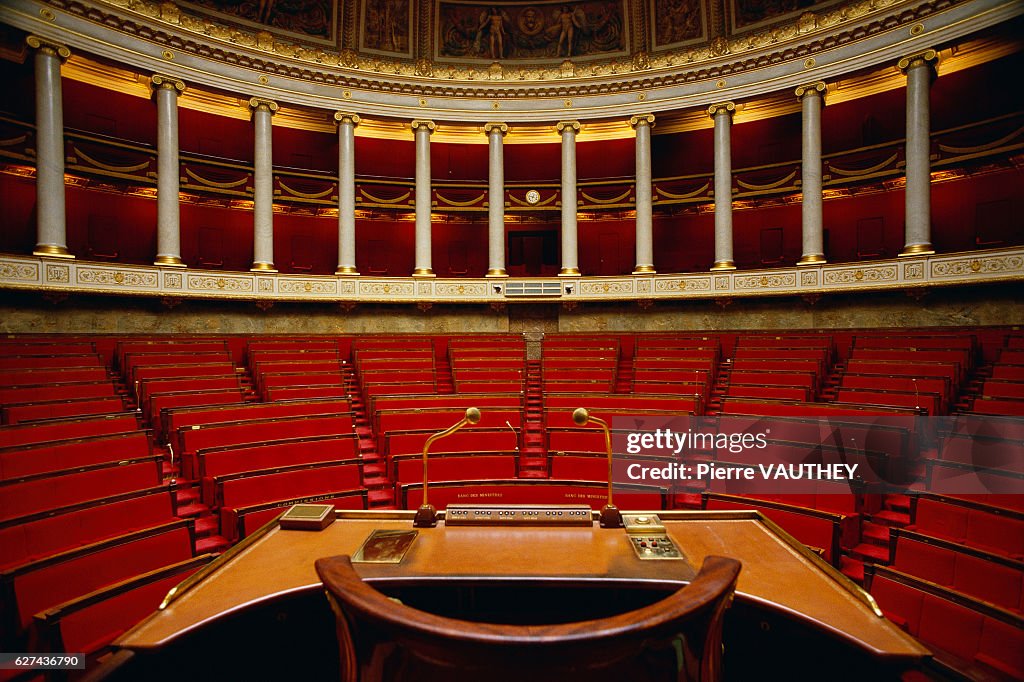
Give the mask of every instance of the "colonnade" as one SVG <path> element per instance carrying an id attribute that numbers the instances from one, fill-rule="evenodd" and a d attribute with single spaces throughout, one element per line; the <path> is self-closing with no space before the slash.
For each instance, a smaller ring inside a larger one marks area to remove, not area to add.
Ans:
<path id="1" fill-rule="evenodd" d="M 35 51 L 37 176 L 37 243 L 34 253 L 41 256 L 73 258 L 67 248 L 64 179 L 64 134 L 60 68 L 71 52 L 67 47 L 32 35 L 26 41 Z M 905 246 L 901 256 L 932 253 L 930 214 L 930 143 L 929 88 L 934 76 L 935 50 L 928 50 L 899 60 L 907 79 Z M 179 78 L 156 73 L 151 79 L 157 110 L 157 266 L 183 267 L 180 239 L 178 97 L 187 87 Z M 819 81 L 796 88 L 802 111 L 802 256 L 797 265 L 825 263 L 823 244 L 821 113 L 828 87 Z M 250 98 L 254 134 L 253 215 L 254 240 L 253 271 L 275 272 L 273 248 L 273 175 L 272 118 L 279 104 L 266 98 Z M 731 128 L 737 105 L 729 101 L 712 104 L 707 110 L 714 123 L 714 270 L 735 270 L 733 258 Z M 652 137 L 655 115 L 642 113 L 629 119 L 635 134 L 635 274 L 654 274 L 653 234 Z M 354 131 L 361 119 L 356 113 L 336 111 L 338 140 L 338 275 L 356 275 Z M 561 141 L 561 276 L 579 276 L 576 138 L 581 128 L 580 121 L 564 120 L 554 125 Z M 488 142 L 488 277 L 506 277 L 504 214 L 504 137 L 510 128 L 507 122 L 490 122 L 482 127 Z M 434 277 L 431 260 L 431 221 L 432 205 L 430 143 L 435 121 L 418 119 L 410 123 L 415 145 L 415 277 Z"/>

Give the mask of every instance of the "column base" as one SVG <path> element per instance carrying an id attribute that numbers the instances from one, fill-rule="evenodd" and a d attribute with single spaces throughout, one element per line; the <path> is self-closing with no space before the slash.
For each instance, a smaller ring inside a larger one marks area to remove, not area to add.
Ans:
<path id="1" fill-rule="evenodd" d="M 653 265 L 637 265 L 632 273 L 634 275 L 643 275 L 656 274 L 656 271 Z"/>
<path id="2" fill-rule="evenodd" d="M 903 251 L 897 255 L 901 257 L 913 256 L 930 255 L 935 253 L 933 246 L 929 243 L 923 243 L 921 244 L 913 244 L 905 246 Z"/>
<path id="3" fill-rule="evenodd" d="M 153 264 L 157 266 L 168 267 L 178 267 L 183 268 L 187 266 L 180 257 L 169 255 L 158 255 Z"/>
<path id="4" fill-rule="evenodd" d="M 579 269 L 575 267 L 570 268 L 562 268 L 558 274 L 559 277 L 577 277 L 582 275 Z"/>
<path id="5" fill-rule="evenodd" d="M 413 277 L 428 278 L 437 277 L 431 268 L 416 268 L 412 274 Z"/>
<path id="6" fill-rule="evenodd" d="M 726 271 L 735 270 L 736 268 L 734 261 L 730 260 L 721 260 L 714 263 L 710 270 L 713 271 Z"/>
<path id="7" fill-rule="evenodd" d="M 360 274 L 354 266 L 338 266 L 335 273 L 336 275 L 347 276 L 357 276 Z"/>
<path id="8" fill-rule="evenodd" d="M 800 266 L 811 265 L 819 265 L 827 263 L 827 261 L 823 254 L 804 254 L 796 265 Z"/>
<path id="9" fill-rule="evenodd" d="M 509 273 L 503 268 L 498 269 L 489 269 L 484 277 L 491 278 L 507 278 Z"/>
<path id="10" fill-rule="evenodd" d="M 73 259 L 76 257 L 69 252 L 66 246 L 47 244 L 40 244 L 35 247 L 32 255 L 48 257 L 69 259 Z"/>
<path id="11" fill-rule="evenodd" d="M 272 263 L 258 262 L 255 262 L 249 271 L 253 272 L 278 273 L 278 271 Z"/>

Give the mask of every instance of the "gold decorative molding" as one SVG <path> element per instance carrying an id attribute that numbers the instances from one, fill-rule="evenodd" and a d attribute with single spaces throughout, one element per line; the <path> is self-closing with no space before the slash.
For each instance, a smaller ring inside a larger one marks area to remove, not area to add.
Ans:
<path id="1" fill-rule="evenodd" d="M 26 43 L 32 48 L 46 54 L 58 57 L 61 61 L 65 61 L 70 58 L 72 53 L 66 45 L 33 34 L 26 37 Z"/>
<path id="2" fill-rule="evenodd" d="M 631 128 L 635 129 L 639 126 L 646 125 L 652 128 L 655 126 L 655 114 L 643 114 L 630 117 L 629 123 Z"/>
<path id="3" fill-rule="evenodd" d="M 1024 247 L 837 264 L 818 263 L 767 269 L 659 275 L 651 271 L 613 277 L 584 277 L 576 267 L 563 271 L 559 277 L 539 278 L 510 277 L 493 272 L 479 278 L 437 278 L 428 270 L 409 277 L 372 278 L 350 271 L 332 275 L 289 275 L 266 270 L 250 272 L 226 272 L 151 266 L 55 260 L 38 256 L 0 256 L 0 289 L 34 291 L 60 296 L 83 293 L 163 297 L 261 301 L 327 301 L 341 303 L 436 303 L 499 304 L 524 298 L 506 291 L 545 285 L 545 295 L 563 301 L 632 301 L 639 297 L 652 300 L 705 299 L 727 302 L 736 298 L 768 296 L 820 296 L 835 292 L 920 289 L 931 287 L 1003 282 L 1024 282 Z"/>
<path id="4" fill-rule="evenodd" d="M 248 100 L 248 106 L 253 112 L 260 111 L 267 111 L 272 115 L 276 113 L 280 108 L 277 102 L 268 99 L 256 97 L 253 97 Z"/>
<path id="5" fill-rule="evenodd" d="M 154 91 L 158 89 L 165 89 L 174 90 L 179 95 L 185 92 L 186 88 L 186 84 L 181 80 L 174 77 L 161 74 L 153 74 L 150 78 L 150 84 Z"/>
<path id="6" fill-rule="evenodd" d="M 707 107 L 707 112 L 709 116 L 713 118 L 723 112 L 732 115 L 737 111 L 736 103 L 729 101 L 712 104 Z"/>
<path id="7" fill-rule="evenodd" d="M 902 58 L 898 61 L 897 66 L 901 71 L 906 72 L 910 67 L 922 64 L 930 64 L 934 68 L 938 61 L 938 52 L 934 49 L 927 49 Z"/>
<path id="8" fill-rule="evenodd" d="M 340 123 L 351 123 L 355 127 L 359 125 L 362 119 L 359 115 L 341 111 L 336 111 L 333 115 L 334 122 Z"/>
<path id="9" fill-rule="evenodd" d="M 827 90 L 827 84 L 823 81 L 817 81 L 799 86 L 795 89 L 795 94 L 798 99 L 802 99 L 806 95 L 819 94 L 823 97 Z"/>

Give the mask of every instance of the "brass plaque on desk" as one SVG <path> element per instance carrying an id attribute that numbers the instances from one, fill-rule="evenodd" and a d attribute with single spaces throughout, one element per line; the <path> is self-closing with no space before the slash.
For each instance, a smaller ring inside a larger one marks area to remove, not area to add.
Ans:
<path id="1" fill-rule="evenodd" d="M 352 563 L 387 563 L 396 564 L 401 563 L 419 532 L 415 530 L 389 530 L 377 529 L 372 532 L 352 557 Z"/>
<path id="2" fill-rule="evenodd" d="M 281 516 L 279 524 L 282 529 L 297 530 L 322 530 L 335 521 L 334 505 L 326 504 L 298 504 L 293 506 Z"/>
<path id="3" fill-rule="evenodd" d="M 651 514 L 636 515 L 624 514 L 623 521 L 629 541 L 637 557 L 642 560 L 685 560 L 684 555 L 668 536 L 666 529 L 657 515 Z"/>

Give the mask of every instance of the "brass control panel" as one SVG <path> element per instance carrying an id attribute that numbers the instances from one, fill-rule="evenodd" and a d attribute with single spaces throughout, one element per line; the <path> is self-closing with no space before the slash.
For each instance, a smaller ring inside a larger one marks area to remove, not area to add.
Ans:
<path id="1" fill-rule="evenodd" d="M 685 560 L 684 555 L 669 537 L 665 528 L 657 515 L 649 514 L 634 515 L 626 514 L 622 517 L 628 538 L 638 558 L 642 560 Z"/>
<path id="2" fill-rule="evenodd" d="M 593 514 L 590 505 L 489 505 L 451 504 L 446 508 L 444 520 L 446 526 L 475 526 L 479 525 L 506 526 L 526 525 L 541 526 L 591 526 L 593 522 Z"/>

